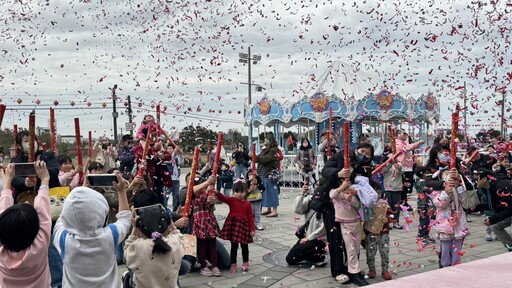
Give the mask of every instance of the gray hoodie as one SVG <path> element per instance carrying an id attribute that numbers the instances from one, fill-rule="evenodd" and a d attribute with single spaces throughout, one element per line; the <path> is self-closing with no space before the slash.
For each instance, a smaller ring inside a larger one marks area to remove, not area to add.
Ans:
<path id="1" fill-rule="evenodd" d="M 131 214 L 128 210 L 117 213 L 117 222 L 104 227 L 109 209 L 107 202 L 102 194 L 87 187 L 77 187 L 70 192 L 65 202 L 61 215 L 57 221 L 54 230 L 54 244 L 63 259 L 63 272 L 62 287 L 118 287 L 116 255 L 116 246 L 126 237 L 131 225 Z"/>

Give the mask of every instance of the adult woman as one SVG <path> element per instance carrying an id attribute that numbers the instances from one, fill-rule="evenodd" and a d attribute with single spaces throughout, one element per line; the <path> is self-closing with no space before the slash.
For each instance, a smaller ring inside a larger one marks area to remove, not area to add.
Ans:
<path id="1" fill-rule="evenodd" d="M 267 207 L 267 211 L 261 213 L 261 215 L 267 215 L 267 217 L 278 217 L 277 208 L 279 206 L 278 189 L 278 177 L 275 176 L 279 174 L 278 167 L 278 159 L 279 149 L 273 133 L 268 133 L 265 135 L 264 146 L 260 154 L 258 155 L 256 160 L 258 164 L 257 169 L 257 174 L 261 177 L 263 185 L 265 186 L 265 193 L 263 193 L 262 202 L 262 207 Z"/>
<path id="2" fill-rule="evenodd" d="M 302 142 L 294 162 L 298 167 L 299 171 L 305 174 L 311 173 L 315 170 L 316 166 L 316 158 L 312 146 L 307 138 L 303 138 L 301 142 Z M 315 183 L 316 179 L 314 172 L 312 175 Z M 306 182 L 306 179 L 303 180 Z"/>

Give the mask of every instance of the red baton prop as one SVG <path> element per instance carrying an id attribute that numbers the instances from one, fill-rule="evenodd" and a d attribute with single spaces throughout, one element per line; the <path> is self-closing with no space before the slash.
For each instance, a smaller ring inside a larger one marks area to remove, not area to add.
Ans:
<path id="1" fill-rule="evenodd" d="M 348 122 L 344 122 L 343 136 L 344 142 L 344 169 L 349 169 L 350 167 L 349 151 L 350 143 L 350 123 Z M 327 144 L 330 145 L 330 143 Z"/>
<path id="2" fill-rule="evenodd" d="M 479 154 L 478 150 L 474 151 L 473 153 L 467 161 L 468 164 L 472 162 Z"/>
<path id="3" fill-rule="evenodd" d="M 1 127 L 5 113 L 6 107 L 6 105 L 0 104 L 0 129 Z"/>
<path id="4" fill-rule="evenodd" d="M 404 153 L 404 150 L 401 150 L 399 151 L 393 155 L 387 160 L 377 167 L 372 171 L 372 176 L 376 175 L 377 174 L 385 167 L 393 161 L 398 157 Z"/>
<path id="5" fill-rule="evenodd" d="M 15 124 L 14 123 L 13 131 L 15 152 L 16 156 L 19 154 L 18 146 L 16 142 L 16 140 L 18 133 L 18 126 Z"/>
<path id="6" fill-rule="evenodd" d="M 50 137 L 51 149 L 55 154 L 56 152 L 56 136 L 55 117 L 55 111 L 53 107 L 50 107 Z"/>
<path id="7" fill-rule="evenodd" d="M 143 153 L 141 160 L 141 164 L 144 161 L 146 161 L 147 154 L 149 149 L 149 143 L 151 131 L 152 126 L 151 123 L 148 127 L 147 132 Z M 137 176 L 142 176 L 144 171 L 142 167 L 141 167 L 138 169 Z"/>
<path id="8" fill-rule="evenodd" d="M 159 124 L 157 127 L 159 132 L 163 135 L 164 135 L 164 136 L 175 149 L 176 145 L 174 142 L 168 135 L 160 126 Z"/>
<path id="9" fill-rule="evenodd" d="M 331 142 L 332 134 L 331 136 L 332 122 L 332 107 L 330 107 L 329 112 L 329 128 L 327 136 L 327 154 L 328 158 L 330 158 L 332 154 L 331 147 Z"/>
<path id="10" fill-rule="evenodd" d="M 197 169 L 198 165 L 198 160 L 200 152 L 200 149 L 197 145 L 194 150 L 194 152 L 192 162 L 191 172 L 189 178 L 187 189 L 187 194 L 186 196 L 184 209 L 183 213 L 183 217 L 184 217 L 188 218 L 190 213 L 191 200 L 193 192 L 193 188 Z"/>
<path id="11" fill-rule="evenodd" d="M 28 156 L 29 162 L 34 162 L 35 160 L 35 115 L 35 111 L 32 111 L 29 116 L 29 147 Z"/>
<path id="12" fill-rule="evenodd" d="M 159 137 L 160 133 L 163 130 L 160 127 L 160 104 L 157 104 L 156 107 L 156 116 L 157 124 L 159 129 L 157 131 L 157 137 Z"/>
<path id="13" fill-rule="evenodd" d="M 396 153 L 396 135 L 395 130 L 391 127 L 393 126 L 389 125 L 387 126 L 388 130 L 388 134 L 390 139 L 390 143 L 392 147 L 392 152 L 395 153 Z"/>
<path id="14" fill-rule="evenodd" d="M 451 132 L 450 153 L 451 154 L 450 161 L 450 169 L 456 168 L 456 162 L 457 144 L 457 140 L 456 142 L 458 130 L 459 114 L 459 107 L 457 106 L 456 110 L 457 111 L 452 113 L 452 128 Z"/>
<path id="15" fill-rule="evenodd" d="M 251 157 L 252 161 L 251 165 L 252 175 L 255 176 L 256 176 L 256 143 L 253 143 L 251 149 Z"/>
<path id="16" fill-rule="evenodd" d="M 219 133 L 218 136 L 216 148 L 216 151 L 213 165 L 212 176 L 216 178 L 218 173 L 218 166 L 220 161 L 220 157 L 222 146 L 223 137 L 223 133 Z M 210 190 L 210 194 L 212 194 L 211 192 Z"/>
<path id="17" fill-rule="evenodd" d="M 77 153 L 77 165 L 84 167 L 83 166 L 83 162 L 82 147 L 80 131 L 80 127 L 79 118 L 74 118 L 75 130 L 76 149 Z M 82 169 L 79 173 L 79 185 L 83 185 L 83 171 Z"/>

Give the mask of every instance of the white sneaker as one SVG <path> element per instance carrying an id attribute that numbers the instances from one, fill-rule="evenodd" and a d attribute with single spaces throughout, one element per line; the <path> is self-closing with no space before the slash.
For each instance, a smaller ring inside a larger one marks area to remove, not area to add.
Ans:
<path id="1" fill-rule="evenodd" d="M 255 226 L 256 230 L 260 231 L 264 230 L 263 226 L 260 224 L 256 224 Z"/>
<path id="2" fill-rule="evenodd" d="M 316 263 L 316 265 L 314 266 L 320 267 L 324 266 L 328 264 L 330 260 L 330 258 L 329 254 L 324 254 L 323 257 L 324 255 L 324 260 L 320 262 Z"/>
<path id="3" fill-rule="evenodd" d="M 485 236 L 485 240 L 488 241 L 492 241 L 493 239 L 492 240 L 492 235 L 490 234 L 486 234 Z"/>

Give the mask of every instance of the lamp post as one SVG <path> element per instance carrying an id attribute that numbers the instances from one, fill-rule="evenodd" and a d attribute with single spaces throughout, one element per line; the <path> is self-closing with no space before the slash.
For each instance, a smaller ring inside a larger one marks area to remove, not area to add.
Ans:
<path id="1" fill-rule="evenodd" d="M 251 112 L 252 101 L 251 97 L 252 89 L 251 66 L 251 64 L 257 64 L 260 60 L 261 62 L 261 55 L 251 55 L 251 51 L 249 46 L 248 48 L 248 53 L 239 53 L 239 62 L 242 63 L 247 63 L 248 65 L 248 104 L 249 109 Z M 252 142 L 252 123 L 253 122 L 249 121 L 248 147 L 250 147 Z M 261 91 L 262 87 L 259 85 L 257 85 L 257 90 Z"/>

